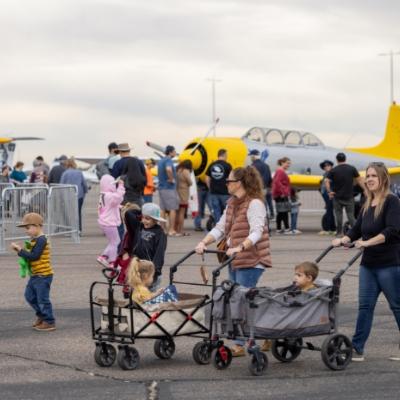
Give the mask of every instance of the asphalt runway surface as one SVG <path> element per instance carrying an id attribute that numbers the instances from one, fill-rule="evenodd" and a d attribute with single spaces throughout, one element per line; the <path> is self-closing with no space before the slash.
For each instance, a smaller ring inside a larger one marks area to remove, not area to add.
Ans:
<path id="1" fill-rule="evenodd" d="M 69 238 L 56 238 L 52 240 L 53 260 L 55 272 L 51 295 L 57 321 L 57 331 L 48 333 L 32 331 L 33 312 L 22 298 L 26 280 L 18 277 L 17 258 L 11 252 L 0 256 L 1 275 L 0 286 L 0 400 L 57 399 L 166 399 L 297 399 L 400 399 L 400 363 L 387 360 L 398 344 L 399 336 L 394 319 L 385 299 L 381 297 L 377 306 L 372 333 L 366 349 L 366 361 L 362 363 L 351 363 L 345 371 L 331 371 L 322 362 L 320 352 L 304 350 L 297 359 L 290 363 L 280 363 L 268 352 L 269 365 L 264 376 L 253 377 L 248 370 L 249 356 L 234 359 L 227 370 L 216 370 L 212 364 L 199 366 L 192 359 L 192 348 L 199 339 L 182 337 L 176 339 L 176 351 L 171 360 L 158 360 L 153 351 L 154 340 L 141 339 L 134 344 L 140 354 L 140 365 L 135 371 L 123 371 L 115 364 L 109 368 L 100 368 L 94 361 L 95 344 L 91 336 L 89 304 L 89 287 L 94 280 L 102 280 L 101 269 L 95 261 L 106 242 L 96 225 L 95 193 L 90 193 L 84 208 L 84 231 L 80 244 L 72 244 Z M 299 228 L 304 231 L 302 235 L 294 236 L 271 235 L 271 244 L 274 268 L 265 271 L 260 284 L 279 287 L 291 282 L 294 265 L 302 261 L 315 259 L 321 251 L 329 245 L 330 238 L 318 236 L 320 214 L 300 214 Z M 358 262 L 343 277 L 338 315 L 340 332 L 351 337 L 354 330 L 357 308 Z M 190 236 L 169 239 L 162 284 L 167 284 L 169 267 L 193 248 L 203 235 L 193 231 L 191 220 L 186 220 L 186 226 Z M 320 264 L 320 278 L 330 278 L 355 254 L 355 250 L 338 249 L 329 254 Z M 200 257 L 194 256 L 179 269 L 177 279 L 200 283 Z M 217 266 L 214 256 L 208 255 L 205 260 L 209 271 Z M 325 337 L 316 337 L 308 341 L 320 346 Z M 205 293 L 209 288 L 191 287 L 192 292 Z M 179 290 L 190 289 L 177 286 Z"/>

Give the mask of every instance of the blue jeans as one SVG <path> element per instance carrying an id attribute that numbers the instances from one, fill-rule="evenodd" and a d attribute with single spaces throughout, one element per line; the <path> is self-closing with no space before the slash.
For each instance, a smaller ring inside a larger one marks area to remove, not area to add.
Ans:
<path id="1" fill-rule="evenodd" d="M 395 317 L 399 329 L 400 331 L 400 266 L 367 268 L 369 267 L 360 266 L 359 281 L 359 309 L 355 333 L 352 340 L 354 349 L 359 353 L 363 353 L 365 344 L 369 336 L 371 330 L 375 306 L 380 293 L 383 292 Z"/>
<path id="2" fill-rule="evenodd" d="M 247 288 L 256 287 L 258 281 L 260 277 L 264 271 L 264 269 L 256 268 L 255 267 L 251 268 L 247 268 L 233 269 L 229 266 L 229 279 L 238 284 Z"/>
<path id="3" fill-rule="evenodd" d="M 269 211 L 269 216 L 270 218 L 274 218 L 274 210 L 273 206 L 272 195 L 270 190 L 267 190 L 266 197 L 265 195 L 266 201 L 266 205 Z"/>
<path id="4" fill-rule="evenodd" d="M 197 214 L 194 220 L 194 224 L 195 228 L 201 228 L 201 222 L 205 215 L 205 206 L 207 205 L 211 212 L 212 208 L 210 200 L 209 192 L 206 190 L 198 190 L 198 205 L 199 209 Z"/>
<path id="5" fill-rule="evenodd" d="M 53 279 L 52 275 L 48 276 L 31 276 L 26 287 L 25 292 L 25 299 L 35 311 L 37 317 L 50 324 L 53 324 L 55 321 L 53 314 L 52 307 L 49 296 L 51 284 Z"/>
<path id="6" fill-rule="evenodd" d="M 229 267 L 229 279 L 242 286 L 249 288 L 256 287 L 258 281 L 265 269 L 255 268 L 256 267 L 251 268 L 231 269 L 233 268 Z M 235 340 L 234 343 L 240 346 L 244 346 L 245 342 L 242 340 Z"/>
<path id="7" fill-rule="evenodd" d="M 330 200 L 328 193 L 325 191 L 321 193 L 324 200 L 326 209 L 325 216 L 324 224 L 322 227 L 323 230 L 328 231 L 336 231 L 336 226 L 333 208 L 333 202 L 331 198 Z"/>
<path id="8" fill-rule="evenodd" d="M 216 223 L 220 220 L 221 217 L 226 206 L 226 202 L 230 197 L 230 195 L 212 194 L 210 194 L 210 200 L 212 208 L 213 216 Z"/>
<path id="9" fill-rule="evenodd" d="M 290 214 L 291 216 L 290 220 L 291 226 L 290 228 L 292 232 L 293 231 L 297 230 L 297 225 L 298 213 L 296 212 L 297 213 L 292 213 Z"/>

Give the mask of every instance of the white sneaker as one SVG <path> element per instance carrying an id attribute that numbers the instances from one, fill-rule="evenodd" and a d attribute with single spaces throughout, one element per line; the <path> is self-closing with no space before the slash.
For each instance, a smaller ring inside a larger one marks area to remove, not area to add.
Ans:
<path id="1" fill-rule="evenodd" d="M 97 257 L 96 261 L 101 265 L 104 267 L 109 268 L 110 266 L 110 265 L 106 257 L 102 256 L 98 256 L 100 257 Z"/>
<path id="2" fill-rule="evenodd" d="M 319 232 L 318 231 L 318 235 L 322 236 L 326 236 L 330 234 L 330 232 L 328 231 L 323 230 Z"/>
<path id="3" fill-rule="evenodd" d="M 352 357 L 351 361 L 356 362 L 361 362 L 365 361 L 365 358 L 363 354 L 361 353 L 359 353 L 354 349 L 353 348 Z"/>
<path id="4" fill-rule="evenodd" d="M 301 234 L 302 234 L 302 231 L 296 229 L 291 232 L 296 235 Z"/>
<path id="5" fill-rule="evenodd" d="M 394 361 L 400 361 L 400 345 L 394 353 L 395 354 L 392 354 L 389 358 L 389 360 Z"/>

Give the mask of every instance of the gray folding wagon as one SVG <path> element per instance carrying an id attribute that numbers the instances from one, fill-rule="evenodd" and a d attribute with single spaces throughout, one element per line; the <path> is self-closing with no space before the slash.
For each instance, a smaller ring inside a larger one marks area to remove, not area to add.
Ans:
<path id="1" fill-rule="evenodd" d="M 211 359 L 215 367 L 219 369 L 225 369 L 231 364 L 232 354 L 229 348 L 224 345 L 223 338 L 232 339 L 241 339 L 247 341 L 247 350 L 250 355 L 249 371 L 254 375 L 262 375 L 268 365 L 268 359 L 266 354 L 260 351 L 260 347 L 256 344 L 255 339 L 273 339 L 271 352 L 277 360 L 287 363 L 295 360 L 300 354 L 303 349 L 320 351 L 322 359 L 326 366 L 333 370 L 344 370 L 351 360 L 352 350 L 352 343 L 348 337 L 338 332 L 337 315 L 337 304 L 339 300 L 341 277 L 360 256 L 363 251 L 359 251 L 334 277 L 332 281 L 326 280 L 316 280 L 316 288 L 306 292 L 290 287 L 275 289 L 266 287 L 249 289 L 240 286 L 230 281 L 224 281 L 216 290 L 213 295 L 213 339 Z M 308 342 L 303 343 L 303 338 L 317 336 L 328 335 L 320 348 Z M 330 246 L 316 260 L 317 264 L 334 247 Z"/>

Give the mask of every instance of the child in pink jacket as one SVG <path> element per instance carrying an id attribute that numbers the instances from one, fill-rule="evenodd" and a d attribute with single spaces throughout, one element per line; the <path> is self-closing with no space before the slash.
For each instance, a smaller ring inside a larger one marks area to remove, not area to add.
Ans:
<path id="1" fill-rule="evenodd" d="M 125 189 L 122 179 L 118 181 L 117 186 L 114 178 L 110 175 L 106 174 L 101 177 L 100 184 L 100 195 L 98 209 L 98 222 L 108 241 L 107 246 L 96 260 L 103 266 L 108 267 L 114 262 L 117 256 L 118 246 L 120 242 L 120 238 L 118 232 L 118 227 L 121 223 L 120 210 L 120 205 L 124 197 Z"/>

